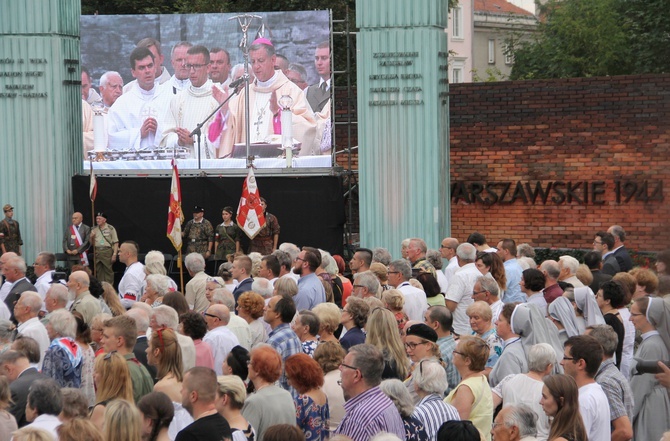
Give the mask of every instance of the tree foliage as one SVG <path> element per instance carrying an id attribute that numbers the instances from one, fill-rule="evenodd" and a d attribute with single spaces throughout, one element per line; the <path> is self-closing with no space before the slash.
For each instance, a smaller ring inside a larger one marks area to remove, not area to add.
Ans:
<path id="1" fill-rule="evenodd" d="M 621 18 L 621 25 L 627 36 L 627 41 L 629 45 L 630 53 L 634 55 L 634 60 L 632 64 L 631 73 L 657 73 L 670 72 L 670 5 L 667 0 L 620 0 L 618 12 Z"/>
<path id="2" fill-rule="evenodd" d="M 515 63 L 510 79 L 553 78 L 582 77 L 624 74 L 630 72 L 631 56 L 631 48 L 627 41 L 627 35 L 621 25 L 621 18 L 618 6 L 622 0 L 550 0 L 543 9 L 544 17 L 539 26 L 539 31 L 531 41 L 519 44 L 514 53 Z"/>

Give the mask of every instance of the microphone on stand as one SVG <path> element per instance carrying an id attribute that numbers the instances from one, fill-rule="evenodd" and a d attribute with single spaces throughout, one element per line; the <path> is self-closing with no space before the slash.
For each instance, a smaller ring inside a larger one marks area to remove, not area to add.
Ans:
<path id="1" fill-rule="evenodd" d="M 237 79 L 238 80 L 233 81 L 228 85 L 229 89 L 234 89 L 245 82 L 246 78 L 243 76 Z"/>

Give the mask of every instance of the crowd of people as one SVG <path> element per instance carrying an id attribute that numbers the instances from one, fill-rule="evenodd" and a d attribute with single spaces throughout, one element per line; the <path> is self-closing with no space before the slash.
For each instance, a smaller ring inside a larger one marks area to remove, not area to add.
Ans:
<path id="1" fill-rule="evenodd" d="M 165 59 L 160 42 L 152 38 L 143 38 L 129 55 L 129 68 L 134 80 L 124 85 L 122 76 L 117 71 L 107 71 L 99 79 L 99 93 L 95 90 L 89 71 L 82 67 L 82 89 L 84 156 L 91 150 L 148 151 L 159 149 L 185 149 L 191 158 L 213 159 L 232 157 L 235 144 L 246 143 L 245 93 L 239 80 L 244 74 L 244 65 L 231 66 L 229 51 L 219 47 L 210 47 L 185 41 L 178 42 L 171 49 L 170 58 L 173 74 L 163 64 Z M 269 39 L 259 38 L 249 46 L 249 71 L 250 143 L 279 143 L 281 134 L 280 101 L 283 96 L 290 96 L 292 120 L 290 133 L 299 144 L 299 153 L 303 156 L 330 154 L 332 148 L 330 115 L 331 89 L 330 46 L 328 41 L 314 47 L 315 67 L 320 79 L 310 86 L 305 69 L 301 64 L 293 64 L 285 57 L 275 53 L 275 47 Z M 94 134 L 93 109 L 103 116 L 104 124 L 96 128 L 104 134 Z M 200 139 L 191 134 L 198 125 L 204 122 Z M 204 121 L 220 104 L 224 105 L 211 120 Z"/>
<path id="2" fill-rule="evenodd" d="M 531 441 L 670 440 L 670 368 L 662 362 L 670 360 L 670 282 L 668 252 L 659 252 L 655 271 L 635 266 L 625 247 L 625 232 L 619 225 L 594 235 L 593 249 L 580 262 L 571 255 L 536 263 L 533 247 L 504 237 L 492 248 L 481 233 L 472 233 L 465 242 L 446 237 L 434 251 L 420 238 L 405 239 L 398 259 L 382 248 L 357 250 L 347 265 L 342 257 L 311 247 L 278 242 L 274 236 L 265 251 L 245 254 L 233 243 L 216 274 L 206 274 L 206 258 L 211 258 L 212 243 L 188 253 L 183 261 L 190 277 L 183 294 L 167 274 L 162 253 L 152 250 L 141 261 L 137 242 L 122 242 L 98 223 L 97 229 L 109 246 L 110 259 L 118 259 L 128 267 L 116 288 L 104 280 L 105 271 L 89 269 L 80 216 L 77 212 L 62 244 L 72 258 L 67 280 L 59 280 L 52 252 L 39 253 L 33 265 L 36 280 L 29 280 L 20 249 L 6 249 L 0 257 L 0 269 L 4 278 L 0 291 L 0 415 L 0 439 L 31 440 L 192 440 L 277 441 L 496 440 Z M 98 234 L 89 243 L 101 242 Z"/>

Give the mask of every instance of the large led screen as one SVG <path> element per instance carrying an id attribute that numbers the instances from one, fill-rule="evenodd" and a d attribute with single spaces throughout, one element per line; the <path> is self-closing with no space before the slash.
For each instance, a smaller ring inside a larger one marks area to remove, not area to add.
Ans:
<path id="1" fill-rule="evenodd" d="M 280 149 L 291 137 L 294 141 L 293 167 L 330 167 L 332 162 L 331 117 L 331 24 L 329 11 L 301 11 L 291 12 L 250 13 L 253 19 L 235 14 L 81 16 L 82 99 L 84 127 L 84 162 L 92 160 L 96 169 L 118 170 L 167 169 L 172 158 L 177 158 L 182 169 L 198 168 L 213 169 L 245 167 L 247 155 L 246 137 L 249 132 L 250 150 L 260 167 L 286 167 L 285 151 Z M 236 79 L 245 74 L 242 24 L 248 24 L 247 45 L 254 49 L 249 52 L 249 125 L 247 130 L 244 83 L 234 88 Z M 190 134 L 212 112 L 213 117 L 203 125 L 200 136 Z M 220 111 L 214 110 L 228 95 L 234 95 Z M 277 110 L 291 108 L 290 115 Z"/>

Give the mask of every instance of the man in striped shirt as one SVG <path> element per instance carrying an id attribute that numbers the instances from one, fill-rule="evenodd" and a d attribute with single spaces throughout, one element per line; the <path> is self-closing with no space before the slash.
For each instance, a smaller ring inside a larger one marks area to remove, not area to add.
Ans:
<path id="1" fill-rule="evenodd" d="M 345 415 L 335 433 L 349 436 L 355 441 L 367 441 L 373 436 L 381 432 L 387 432 L 397 435 L 401 440 L 405 440 L 405 431 L 403 422 L 398 411 L 393 403 L 379 388 L 384 364 L 383 355 L 375 346 L 368 344 L 360 344 L 351 347 L 340 366 L 341 384 L 346 402 L 344 403 Z"/>

